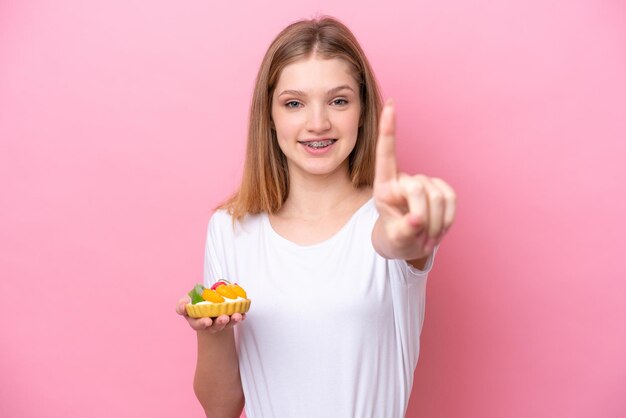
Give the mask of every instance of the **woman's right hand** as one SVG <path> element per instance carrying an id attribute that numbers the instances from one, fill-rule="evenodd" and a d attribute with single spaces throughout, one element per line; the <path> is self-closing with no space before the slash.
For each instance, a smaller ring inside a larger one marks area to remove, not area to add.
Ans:
<path id="1" fill-rule="evenodd" d="M 185 305 L 191 302 L 190 296 L 186 295 L 177 301 L 176 312 L 185 318 L 191 327 L 191 328 L 197 331 L 207 331 L 212 334 L 228 329 L 232 328 L 245 319 L 245 314 L 236 313 L 230 316 L 226 315 L 222 315 L 216 318 L 205 317 L 201 318 L 193 318 L 189 316 L 186 311 Z"/>

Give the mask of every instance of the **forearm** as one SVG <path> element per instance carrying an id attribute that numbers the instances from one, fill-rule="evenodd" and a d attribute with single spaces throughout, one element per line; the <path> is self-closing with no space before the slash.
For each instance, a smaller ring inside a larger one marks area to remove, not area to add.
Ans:
<path id="1" fill-rule="evenodd" d="M 214 334 L 204 331 L 198 331 L 198 353 L 194 384 L 194 391 L 207 416 L 211 418 L 239 418 L 244 405 L 244 398 L 240 376 L 233 329 L 228 329 Z"/>

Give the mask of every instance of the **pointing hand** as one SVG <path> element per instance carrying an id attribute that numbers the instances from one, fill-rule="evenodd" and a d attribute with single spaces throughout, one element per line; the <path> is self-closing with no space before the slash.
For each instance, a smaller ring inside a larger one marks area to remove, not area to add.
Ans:
<path id="1" fill-rule="evenodd" d="M 395 118 L 395 107 L 389 100 L 384 107 L 380 118 L 379 135 L 377 143 L 374 186 L 373 191 L 374 200 L 380 216 L 375 231 L 373 242 L 377 251 L 386 258 L 410 260 L 418 260 L 429 256 L 442 239 L 453 223 L 456 209 L 456 193 L 444 180 L 423 175 L 408 175 L 397 171 L 395 144 L 396 123 Z M 380 233 L 375 233 L 378 227 Z"/>

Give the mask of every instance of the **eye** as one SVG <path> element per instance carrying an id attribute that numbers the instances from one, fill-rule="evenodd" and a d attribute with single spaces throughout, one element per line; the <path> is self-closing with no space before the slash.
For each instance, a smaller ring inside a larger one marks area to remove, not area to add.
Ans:
<path id="1" fill-rule="evenodd" d="M 292 100 L 285 103 L 285 106 L 290 109 L 294 109 L 300 107 L 301 105 L 302 104 L 294 100 Z"/>
<path id="2" fill-rule="evenodd" d="M 338 106 L 342 106 L 348 104 L 348 102 L 347 100 L 342 98 L 339 98 L 332 101 L 332 104 Z"/>

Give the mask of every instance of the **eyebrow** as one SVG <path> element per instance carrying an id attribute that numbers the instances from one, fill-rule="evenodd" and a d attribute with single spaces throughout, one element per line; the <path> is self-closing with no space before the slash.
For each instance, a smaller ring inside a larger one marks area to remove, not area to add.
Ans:
<path id="1" fill-rule="evenodd" d="M 307 95 L 303 92 L 298 90 L 283 90 L 277 97 L 288 94 L 290 95 L 303 97 Z M 350 86 L 346 85 L 342 85 L 328 90 L 327 94 L 330 95 L 334 94 L 342 90 L 346 89 L 352 91 L 354 94 L 354 91 Z"/>

